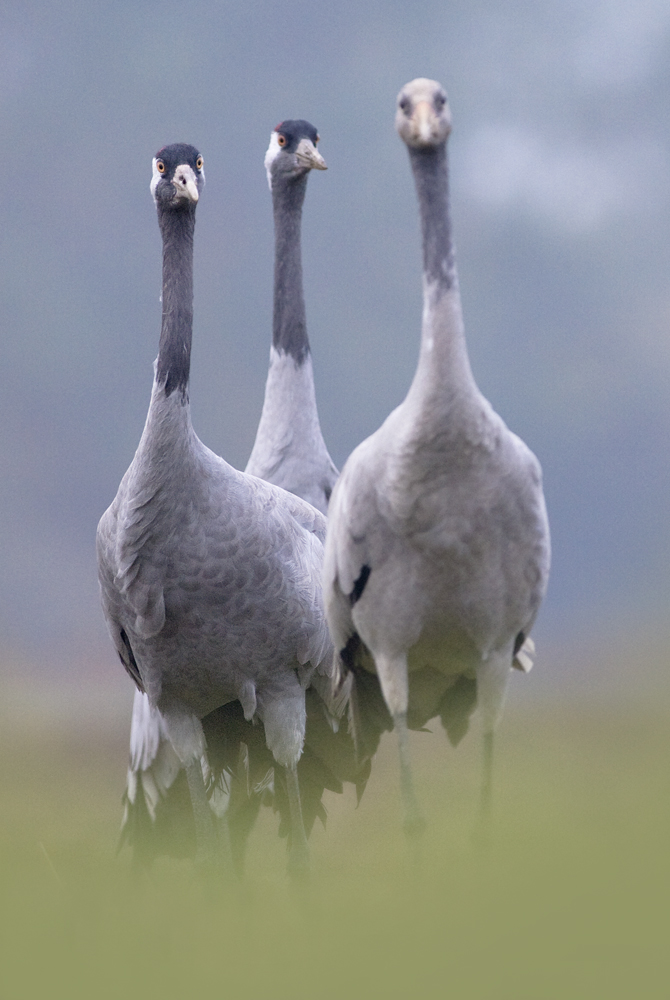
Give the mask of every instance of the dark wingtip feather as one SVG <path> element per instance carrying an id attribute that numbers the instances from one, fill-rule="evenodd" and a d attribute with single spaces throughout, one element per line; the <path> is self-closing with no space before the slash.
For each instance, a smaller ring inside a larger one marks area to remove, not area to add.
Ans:
<path id="1" fill-rule="evenodd" d="M 309 836 L 317 818 L 325 825 L 328 816 L 322 798 L 326 790 L 341 795 L 345 783 L 354 784 L 359 802 L 370 774 L 370 759 L 377 747 L 381 732 L 392 727 L 392 721 L 384 703 L 376 677 L 355 664 L 344 679 L 344 690 L 355 698 L 357 749 L 349 726 L 333 724 L 333 704 L 327 703 L 313 686 L 306 691 L 307 722 L 304 751 L 297 765 L 305 830 Z M 290 811 L 283 768 L 277 766 L 266 744 L 264 727 L 245 720 L 241 704 L 236 701 L 220 707 L 202 720 L 214 788 L 224 773 L 235 777 L 230 784 L 230 800 L 226 814 L 235 868 L 242 873 L 247 840 L 265 796 L 260 790 L 265 787 L 268 772 L 274 770 L 274 792 L 271 799 L 274 810 L 280 814 L 279 835 L 290 835 Z M 120 844 L 130 844 L 137 861 L 147 868 L 160 854 L 180 858 L 195 855 L 195 830 L 185 773 L 181 770 L 176 780 L 156 807 L 156 820 L 152 821 L 139 774 L 135 801 L 131 804 L 127 791 L 124 797 L 126 811 Z"/>
<path id="2" fill-rule="evenodd" d="M 195 829 L 185 772 L 181 771 L 163 799 L 157 803 L 155 821 L 151 818 L 140 774 L 138 776 L 134 803 L 130 801 L 127 788 L 123 795 L 124 815 L 117 852 L 127 845 L 132 849 L 134 863 L 148 869 L 159 856 L 167 856 L 179 859 L 193 856 L 195 852 Z"/>
<path id="3" fill-rule="evenodd" d="M 378 747 L 382 733 L 393 729 L 393 721 L 383 697 L 378 678 L 374 672 L 364 666 L 365 660 L 369 659 L 372 669 L 372 661 L 368 651 L 358 636 L 354 635 L 340 655 L 351 679 L 351 692 L 349 702 L 349 727 L 355 746 L 359 768 L 371 760 Z"/>
<path id="4" fill-rule="evenodd" d="M 461 675 L 456 681 L 445 693 L 439 707 L 439 714 L 443 725 L 452 746 L 457 746 L 469 729 L 469 721 L 476 708 L 477 702 L 477 680 Z"/>

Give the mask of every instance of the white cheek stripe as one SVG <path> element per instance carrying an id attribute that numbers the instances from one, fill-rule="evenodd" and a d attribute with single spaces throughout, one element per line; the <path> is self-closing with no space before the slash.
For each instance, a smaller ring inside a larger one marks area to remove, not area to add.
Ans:
<path id="1" fill-rule="evenodd" d="M 270 191 L 272 191 L 272 181 L 271 168 L 274 161 L 281 151 L 281 148 L 278 141 L 278 133 L 274 130 L 271 134 L 270 143 L 266 152 L 264 162 Z"/>
<path id="2" fill-rule="evenodd" d="M 156 200 L 155 193 L 157 185 L 160 180 L 161 176 L 157 168 L 157 159 L 155 156 L 152 161 L 152 178 L 150 184 L 150 190 L 153 198 L 155 202 Z"/>
<path id="3" fill-rule="evenodd" d="M 180 196 L 184 197 L 187 196 L 185 188 L 190 180 L 195 191 L 197 192 L 197 177 L 195 173 L 189 165 L 184 164 L 179 166 L 175 172 L 175 176 L 172 182 L 182 180 L 182 184 L 176 183 L 174 184 Z M 156 201 L 156 188 L 163 175 L 158 171 L 157 164 L 157 159 L 155 156 L 152 161 L 152 178 L 150 184 L 150 190 L 155 203 Z M 204 168 L 198 174 L 203 184 L 205 181 Z"/>

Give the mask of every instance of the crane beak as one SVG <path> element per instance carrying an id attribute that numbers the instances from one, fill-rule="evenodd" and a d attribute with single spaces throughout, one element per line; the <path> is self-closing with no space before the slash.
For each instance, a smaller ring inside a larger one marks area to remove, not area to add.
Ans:
<path id="1" fill-rule="evenodd" d="M 433 142 L 437 129 L 436 115 L 430 103 L 427 100 L 417 101 L 412 117 L 413 133 L 413 137 L 417 145 L 428 145 Z"/>
<path id="2" fill-rule="evenodd" d="M 176 168 L 172 182 L 177 192 L 177 197 L 184 198 L 196 204 L 199 199 L 199 194 L 196 175 L 190 165 L 186 164 L 182 164 Z"/>
<path id="3" fill-rule="evenodd" d="M 303 137 L 299 143 L 295 154 L 300 164 L 310 169 L 326 170 L 327 168 L 325 161 L 311 140 Z"/>

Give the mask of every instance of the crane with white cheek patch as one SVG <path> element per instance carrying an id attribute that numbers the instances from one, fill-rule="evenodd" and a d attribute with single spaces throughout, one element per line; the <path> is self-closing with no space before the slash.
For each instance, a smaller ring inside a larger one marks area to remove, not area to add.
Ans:
<path id="1" fill-rule="evenodd" d="M 236 470 L 201 443 L 191 424 L 189 390 L 193 305 L 193 243 L 196 209 L 204 180 L 202 155 L 191 145 L 179 144 L 164 147 L 154 158 L 152 186 L 163 243 L 162 326 L 149 411 L 137 452 L 97 530 L 97 550 L 102 603 L 109 630 L 122 662 L 155 711 L 186 775 L 195 818 L 199 858 L 215 854 L 215 834 L 201 766 L 208 752 L 201 720 L 223 705 L 239 701 L 246 720 L 262 722 L 268 749 L 285 772 L 291 816 L 289 871 L 299 876 L 308 869 L 308 853 L 296 770 L 305 739 L 305 689 L 316 676 L 329 683 L 333 657 L 322 605 L 320 581 L 326 518 L 309 504 L 277 487 Z"/>
<path id="2" fill-rule="evenodd" d="M 270 362 L 262 414 L 253 450 L 245 471 L 298 495 L 325 514 L 338 473 L 324 443 L 318 416 L 303 289 L 301 245 L 302 212 L 310 171 L 327 169 L 325 161 L 317 149 L 319 138 L 316 128 L 306 120 L 284 120 L 272 131 L 264 162 L 272 198 L 275 229 L 274 302 Z M 133 848 L 135 859 L 147 866 L 161 853 L 182 856 L 192 850 L 188 806 L 184 801 L 183 773 L 158 711 L 150 706 L 147 696 L 138 689 L 134 700 L 122 836 Z M 209 804 L 228 825 L 233 856 L 238 871 L 242 872 L 246 841 L 262 802 L 274 786 L 273 804 L 282 814 L 281 830 L 285 828 L 283 785 L 271 781 L 272 758 L 254 726 L 245 722 L 238 703 L 229 703 L 202 720 L 215 789 Z M 324 819 L 323 790 L 342 791 L 343 782 L 355 782 L 360 796 L 370 770 L 369 758 L 356 760 L 347 731 L 327 724 L 328 691 L 317 691 L 321 679 L 317 674 L 306 694 L 307 715 L 305 749 L 298 766 L 303 814 L 308 836 L 316 815 Z M 384 710 L 378 690 L 369 692 L 378 709 Z M 227 786 L 230 799 L 219 793 Z"/>

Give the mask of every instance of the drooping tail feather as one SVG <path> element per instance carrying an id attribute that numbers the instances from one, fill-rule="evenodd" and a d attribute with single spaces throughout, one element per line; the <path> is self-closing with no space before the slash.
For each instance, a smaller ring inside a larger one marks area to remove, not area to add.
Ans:
<path id="1" fill-rule="evenodd" d="M 290 835 L 290 813 L 284 770 L 277 766 L 266 745 L 263 727 L 246 722 L 239 703 L 233 702 L 215 711 L 203 721 L 211 766 L 215 779 L 223 768 L 233 775 L 233 786 L 240 789 L 240 796 L 247 795 L 250 799 L 265 791 L 266 797 L 280 817 L 279 836 Z M 297 766 L 304 825 L 309 836 L 317 817 L 325 824 L 326 812 L 322 799 L 326 790 L 342 794 L 344 782 L 351 782 L 358 787 L 361 779 L 361 769 L 357 760 L 352 740 L 345 726 L 337 726 L 329 708 L 313 685 L 306 692 L 307 725 L 304 749 Z M 245 762 L 242 768 L 235 748 L 246 744 Z M 267 795 L 270 786 L 266 776 L 273 771 L 272 798 Z"/>
<path id="2" fill-rule="evenodd" d="M 348 722 L 356 756 L 357 772 L 357 789 L 359 801 L 370 773 L 372 759 L 378 747 L 382 733 L 393 729 L 393 721 L 384 700 L 369 652 L 356 633 L 354 634 L 340 654 L 341 669 L 349 689 L 348 710 Z M 367 658 L 368 666 L 364 666 Z"/>
<path id="3" fill-rule="evenodd" d="M 119 847 L 128 844 L 133 850 L 135 860 L 142 866 L 150 866 L 154 858 L 165 853 L 178 858 L 188 856 L 194 851 L 195 831 L 186 779 L 176 754 L 168 738 L 159 712 L 151 706 L 146 694 L 136 691 L 133 706 L 130 741 L 130 760 L 123 800 L 124 808 Z"/>
<path id="4" fill-rule="evenodd" d="M 466 734 L 469 727 L 469 721 L 477 706 L 477 683 L 475 679 L 462 675 L 446 691 L 439 705 L 439 713 L 442 724 L 447 733 L 448 738 L 452 746 L 457 746 Z"/>
<path id="5" fill-rule="evenodd" d="M 233 860 L 238 871 L 242 871 L 247 840 L 262 804 L 271 805 L 280 816 L 279 831 L 283 837 L 290 832 L 290 813 L 283 768 L 277 766 L 267 746 L 263 724 L 246 721 L 240 702 L 234 701 L 217 709 L 202 720 L 207 746 L 210 803 L 221 821 L 228 824 Z M 154 733 L 152 745 L 153 761 L 147 753 L 135 760 L 136 770 L 131 765 L 125 796 L 121 843 L 129 843 L 142 865 L 149 865 L 161 855 L 183 858 L 195 854 L 195 829 L 185 773 L 179 766 L 169 781 L 156 782 L 153 770 L 161 758 L 162 749 L 167 759 L 174 750 Z M 370 754 L 362 758 L 356 753 L 348 726 L 339 723 L 333 712 L 333 701 L 320 683 L 314 683 L 306 692 L 307 723 L 304 750 L 297 766 L 305 830 L 310 833 L 317 817 L 325 824 L 327 813 L 322 799 L 326 790 L 341 794 L 345 782 L 354 783 L 359 799 L 370 772 Z M 363 717 L 367 720 L 370 709 L 366 687 L 361 704 Z M 376 678 L 372 677 L 374 698 L 378 702 L 382 695 L 374 693 Z M 223 807 L 219 793 L 224 788 Z"/>
<path id="6" fill-rule="evenodd" d="M 141 772 L 129 780 L 123 796 L 124 812 L 119 843 L 119 850 L 126 844 L 132 848 L 134 861 L 143 867 L 149 868 L 157 857 L 165 855 L 179 859 L 193 856 L 195 852 L 195 827 L 185 771 L 181 770 L 177 774 L 173 782 L 155 802 L 147 794 L 147 786 L 151 781 L 150 776 Z M 134 794 L 131 799 L 133 782 Z"/>
<path id="7" fill-rule="evenodd" d="M 378 747 L 382 733 L 393 729 L 393 721 L 384 699 L 371 655 L 356 633 L 349 640 L 340 656 L 342 684 L 348 684 L 349 694 L 348 710 L 350 731 L 352 735 L 361 773 L 367 763 L 368 777 L 371 760 Z M 451 681 L 439 673 L 428 668 L 410 675 L 410 705 L 407 721 L 408 728 L 420 732 L 430 719 L 439 716 L 453 746 L 457 745 L 468 730 L 470 718 L 477 705 L 477 681 L 465 675 L 458 676 Z M 417 685 L 421 681 L 421 697 L 416 699 Z"/>

